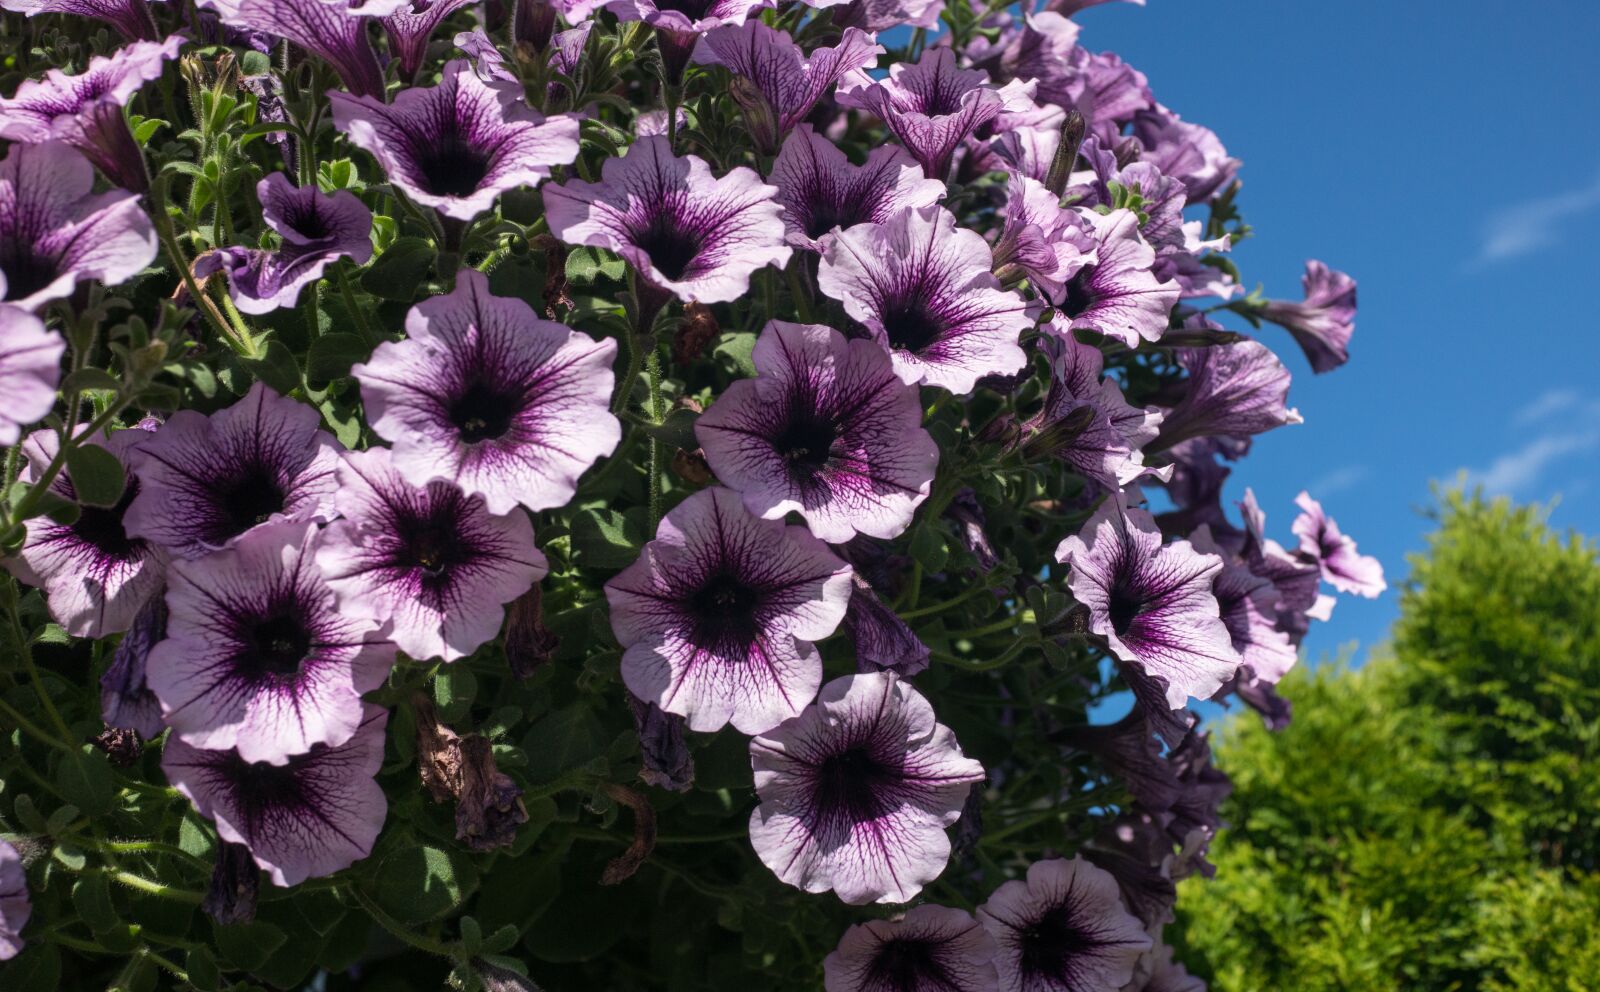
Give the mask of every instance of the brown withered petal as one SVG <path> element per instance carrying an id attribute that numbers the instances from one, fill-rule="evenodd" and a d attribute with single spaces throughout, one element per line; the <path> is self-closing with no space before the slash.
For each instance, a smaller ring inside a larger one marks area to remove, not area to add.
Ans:
<path id="1" fill-rule="evenodd" d="M 458 797 L 460 789 L 461 756 L 457 746 L 459 738 L 455 732 L 438 721 L 437 712 L 432 702 L 419 692 L 413 698 L 417 735 L 416 750 L 419 775 L 424 787 L 435 802 L 444 802 Z"/>
<path id="2" fill-rule="evenodd" d="M 599 880 L 602 885 L 616 885 L 631 877 L 651 854 L 656 843 L 656 821 L 653 808 L 643 796 L 631 789 L 612 783 L 606 783 L 601 786 L 602 791 L 614 801 L 629 807 L 633 813 L 634 838 L 628 849 L 607 864 Z"/>
<path id="3" fill-rule="evenodd" d="M 719 325 L 710 307 L 698 302 L 691 302 L 685 305 L 683 315 L 676 328 L 672 344 L 672 358 L 675 363 L 681 365 L 689 364 L 702 355 L 720 333 Z"/>
<path id="4" fill-rule="evenodd" d="M 138 761 L 142 753 L 143 743 L 139 734 L 135 730 L 112 727 L 108 727 L 100 734 L 92 742 L 105 753 L 113 766 L 120 768 L 130 767 Z"/>
<path id="5" fill-rule="evenodd" d="M 487 851 L 513 843 L 517 826 L 529 820 L 521 795 L 523 791 L 510 777 L 499 771 L 494 761 L 490 742 L 480 735 L 472 734 L 458 740 L 456 745 L 460 758 L 460 790 L 456 817 L 457 837 L 475 851 Z"/>
<path id="6" fill-rule="evenodd" d="M 229 925 L 250 922 L 255 917 L 259 885 L 259 869 L 246 845 L 222 841 L 218 851 L 210 886 L 202 903 L 202 909 L 220 925 Z"/>
<path id="7" fill-rule="evenodd" d="M 508 609 L 504 640 L 504 652 L 513 674 L 521 680 L 529 680 L 542 666 L 549 663 L 561 640 L 542 621 L 542 593 L 539 585 L 535 585 L 511 603 Z"/>
<path id="8" fill-rule="evenodd" d="M 639 739 L 642 763 L 640 778 L 647 784 L 670 791 L 685 792 L 692 786 L 694 779 L 693 759 L 684 737 L 685 720 L 682 716 L 667 713 L 654 704 L 643 701 L 628 692 L 628 700 Z"/>
<path id="9" fill-rule="evenodd" d="M 704 486 L 711 483 L 713 476 L 702 450 L 696 449 L 693 453 L 679 447 L 671 458 L 671 470 L 680 478 L 694 486 Z"/>
<path id="10" fill-rule="evenodd" d="M 473 958 L 470 964 L 479 979 L 485 992 L 541 992 L 541 987 L 526 976 L 481 958 Z"/>

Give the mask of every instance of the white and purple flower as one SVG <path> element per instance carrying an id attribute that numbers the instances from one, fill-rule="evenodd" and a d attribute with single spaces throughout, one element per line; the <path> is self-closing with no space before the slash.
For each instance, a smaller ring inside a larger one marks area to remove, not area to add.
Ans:
<path id="1" fill-rule="evenodd" d="M 66 341 L 57 333 L 47 329 L 41 320 L 26 310 L 0 304 L 0 445 L 17 444 L 23 428 L 40 420 L 54 408 L 61 371 L 61 358 L 66 349 Z"/>
<path id="2" fill-rule="evenodd" d="M 925 990 L 932 992 L 999 992 L 998 977 L 993 959 L 997 947 L 985 928 L 966 911 L 930 904 L 921 904 L 895 920 L 872 920 L 851 926 L 823 962 L 825 992 L 899 992 Z"/>
<path id="3" fill-rule="evenodd" d="M 1348 362 L 1348 346 L 1354 331 L 1357 291 L 1356 281 L 1345 273 L 1331 269 L 1318 260 L 1307 261 L 1303 279 L 1304 301 L 1266 300 L 1257 311 L 1259 316 L 1286 329 L 1300 346 L 1315 373 L 1327 372 Z"/>
<path id="4" fill-rule="evenodd" d="M 215 10 L 224 24 L 235 29 L 282 38 L 316 55 L 332 66 L 351 94 L 383 100 L 386 89 L 384 73 L 367 33 L 371 16 L 382 16 L 411 6 L 410 0 L 380 0 L 358 7 L 341 0 L 201 0 L 202 4 Z"/>
<path id="5" fill-rule="evenodd" d="M 417 0 L 380 19 L 389 42 L 390 51 L 398 61 L 401 80 L 413 80 L 425 57 L 429 42 L 440 26 L 454 14 L 472 5 L 475 0 Z"/>
<path id="6" fill-rule="evenodd" d="M 10 843 L 0 839 L 0 961 L 8 960 L 20 953 L 24 945 L 21 933 L 32 915 L 32 906 L 21 855 Z"/>
<path id="7" fill-rule="evenodd" d="M 1302 423 L 1302 416 L 1286 402 L 1292 376 L 1273 352 L 1257 341 L 1246 339 L 1235 343 L 1208 347 L 1178 349 L 1177 358 L 1188 374 L 1183 397 L 1164 417 L 1154 447 L 1162 451 L 1190 438 L 1207 437 L 1245 439 L 1280 426 Z"/>
<path id="8" fill-rule="evenodd" d="M 1137 214 L 1123 208 L 1107 214 L 1084 210 L 1081 215 L 1094 228 L 1095 246 L 1093 264 L 1082 267 L 1067 283 L 1060 304 L 1071 328 L 1092 330 L 1120 340 L 1129 348 L 1137 348 L 1142 341 L 1158 341 L 1167 331 L 1170 313 L 1180 298 L 1181 289 L 1176 281 L 1160 279 L 1155 273 L 1156 253 L 1141 234 Z"/>
<path id="9" fill-rule="evenodd" d="M 1127 403 L 1119 385 L 1111 378 L 1102 378 L 1104 359 L 1099 349 L 1068 336 L 1060 339 L 1046 339 L 1042 346 L 1052 365 L 1050 385 L 1039 413 L 1022 424 L 1020 442 L 1026 451 L 1046 454 L 1066 462 L 1077 472 L 1115 491 L 1152 472 L 1168 478 L 1171 470 L 1153 470 L 1144 465 L 1141 448 L 1156 437 L 1163 415 L 1156 408 L 1135 408 Z"/>
<path id="10" fill-rule="evenodd" d="M 781 205 L 789 244 L 820 253 L 825 239 L 838 230 L 865 223 L 882 223 L 902 208 L 930 207 L 943 198 L 947 190 L 942 182 L 927 178 L 908 152 L 895 145 L 880 145 L 871 150 L 862 166 L 852 165 L 843 151 L 807 124 L 801 124 L 788 136 L 774 162 L 769 180 L 779 189 L 776 199 Z"/>
<path id="11" fill-rule="evenodd" d="M 156 41 L 158 34 L 149 4 L 159 0 L 0 0 L 0 9 L 25 14 L 30 17 L 46 14 L 64 14 L 89 17 L 111 24 L 130 41 Z"/>
<path id="12" fill-rule="evenodd" d="M 1374 599 L 1387 588 L 1381 563 L 1374 557 L 1359 554 L 1354 540 L 1342 533 L 1336 522 L 1323 511 L 1321 504 L 1303 490 L 1295 499 L 1302 512 L 1292 525 L 1292 530 L 1299 538 L 1299 550 L 1301 557 L 1319 564 L 1322 578 L 1341 592 L 1350 593 Z"/>

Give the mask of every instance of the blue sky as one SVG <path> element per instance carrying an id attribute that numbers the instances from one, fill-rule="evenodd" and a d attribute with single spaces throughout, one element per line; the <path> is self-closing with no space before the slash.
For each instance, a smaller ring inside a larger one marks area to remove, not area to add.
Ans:
<path id="1" fill-rule="evenodd" d="M 1297 298 L 1303 262 L 1315 257 L 1358 278 L 1360 311 L 1349 365 L 1314 377 L 1286 334 L 1269 327 L 1260 332 L 1296 373 L 1291 398 L 1307 422 L 1265 435 L 1234 473 L 1227 499 L 1254 487 L 1275 538 L 1290 545 L 1294 495 L 1308 487 L 1365 552 L 1381 557 L 1392 588 L 1377 602 L 1342 597 L 1332 621 L 1314 629 L 1307 646 L 1312 656 L 1382 641 L 1395 615 L 1408 552 L 1422 548 L 1431 480 L 1450 480 L 1463 470 L 1492 490 L 1524 500 L 1560 498 L 1554 523 L 1600 535 L 1600 246 L 1600 58 L 1600 4 L 1569 0 L 1343 0 L 1337 3 L 1297 3 L 1286 0 L 1150 0 L 1146 8 L 1116 2 L 1079 13 L 1085 47 L 1116 52 L 1147 75 L 1158 99 L 1189 119 L 1213 128 L 1243 165 L 1240 204 L 1257 235 L 1234 253 L 1249 283 L 1262 282 L 1270 296 Z"/>

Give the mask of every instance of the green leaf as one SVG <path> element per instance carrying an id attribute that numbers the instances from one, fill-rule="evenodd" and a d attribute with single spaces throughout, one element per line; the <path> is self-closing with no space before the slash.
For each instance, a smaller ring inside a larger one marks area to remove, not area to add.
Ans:
<path id="1" fill-rule="evenodd" d="M 202 944 L 198 944 L 189 951 L 185 960 L 185 968 L 191 985 L 200 992 L 215 992 L 221 985 L 221 974 L 214 956 L 209 948 Z"/>
<path id="2" fill-rule="evenodd" d="M 607 250 L 584 246 L 572 248 L 566 259 L 566 277 L 569 282 L 581 285 L 589 285 L 600 279 L 619 280 L 625 275 L 626 265 L 620 258 Z"/>
<path id="3" fill-rule="evenodd" d="M 406 236 L 398 239 L 380 256 L 362 276 L 362 285 L 368 292 L 385 299 L 404 301 L 411 301 L 433 267 L 436 251 L 430 242 L 420 237 Z"/>
<path id="4" fill-rule="evenodd" d="M 100 750 L 75 751 L 64 754 L 56 769 L 54 780 L 62 795 L 90 817 L 103 816 L 110 812 L 115 798 L 115 779 L 106 757 Z"/>
<path id="5" fill-rule="evenodd" d="M 72 891 L 73 904 L 79 915 L 92 931 L 98 934 L 108 931 L 120 922 L 109 891 L 109 884 L 103 874 L 97 871 L 83 874 L 74 885 Z"/>
<path id="6" fill-rule="evenodd" d="M 610 739 L 600 721 L 586 704 L 578 702 L 551 713 L 535 723 L 523 740 L 522 745 L 528 756 L 527 774 L 532 782 L 540 783 L 554 780 L 564 773 L 603 756 Z"/>
<path id="7" fill-rule="evenodd" d="M 79 502 L 85 505 L 99 507 L 114 507 L 122 497 L 126 484 L 126 472 L 120 460 L 108 450 L 94 443 L 84 443 L 68 449 L 66 463 L 74 491 Z"/>
<path id="8" fill-rule="evenodd" d="M 120 388 L 120 381 L 105 371 L 91 366 L 79 369 L 67 376 L 61 383 L 62 392 L 68 394 L 90 390 L 101 390 L 114 391 Z"/>
<path id="9" fill-rule="evenodd" d="M 742 331 L 723 334 L 713 352 L 715 356 L 726 359 L 740 375 L 748 377 L 756 375 L 756 370 L 753 361 L 753 351 L 756 341 L 755 333 Z"/>
<path id="10" fill-rule="evenodd" d="M 319 387 L 333 380 L 347 376 L 351 367 L 369 356 L 371 350 L 358 335 L 344 332 L 332 332 L 321 336 L 311 343 L 306 357 L 306 381 L 314 387 Z"/>
<path id="11" fill-rule="evenodd" d="M 582 566 L 601 569 L 618 569 L 629 565 L 636 559 L 645 539 L 642 516 L 636 508 L 626 514 L 607 508 L 581 510 L 574 519 L 572 526 L 572 546 L 575 559 Z"/>
<path id="12" fill-rule="evenodd" d="M 15 960 L 0 965 L 0 987 L 9 992 L 56 992 L 60 988 L 61 970 L 61 960 L 57 945 L 50 943 L 30 943 Z"/>
<path id="13" fill-rule="evenodd" d="M 287 395 L 301 386 L 301 373 L 293 355 L 283 342 L 275 339 L 267 342 L 263 355 L 259 358 L 239 358 L 240 364 L 258 379 L 277 392 Z"/>
<path id="14" fill-rule="evenodd" d="M 272 924 L 264 922 L 252 922 L 225 926 L 213 923 L 214 944 L 223 958 L 241 970 L 254 971 L 266 963 L 275 951 L 285 944 L 287 937 L 283 930 Z"/>
<path id="15" fill-rule="evenodd" d="M 434 695 L 442 720 L 451 721 L 465 716 L 475 697 L 477 686 L 476 680 L 471 671 L 464 666 L 457 665 L 446 668 L 434 681 Z"/>
<path id="16" fill-rule="evenodd" d="M 910 547 L 911 556 L 921 563 L 927 573 L 939 572 L 944 568 L 949 556 L 949 552 L 944 535 L 939 528 L 931 523 L 925 523 L 914 531 Z"/>
<path id="17" fill-rule="evenodd" d="M 371 894 L 375 902 L 392 916 L 409 923 L 422 923 L 443 916 L 467 898 L 478 886 L 477 872 L 466 853 L 412 844 L 395 851 L 384 859 L 375 875 Z"/>

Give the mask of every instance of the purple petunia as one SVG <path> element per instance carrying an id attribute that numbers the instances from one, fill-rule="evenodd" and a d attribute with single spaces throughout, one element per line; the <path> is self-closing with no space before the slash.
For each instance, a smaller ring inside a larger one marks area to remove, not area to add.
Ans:
<path id="1" fill-rule="evenodd" d="M 0 961 L 9 960 L 21 952 L 24 942 L 20 935 L 33 913 L 22 859 L 18 851 L 8 842 L 0 839 Z"/>
<path id="2" fill-rule="evenodd" d="M 1141 448 L 1156 437 L 1163 415 L 1156 409 L 1130 407 L 1116 381 L 1102 377 L 1104 358 L 1099 349 L 1069 337 L 1045 340 L 1042 346 L 1051 363 L 1051 379 L 1041 411 L 1022 425 L 1021 441 L 1026 451 L 1047 454 L 1068 463 L 1077 472 L 1115 491 L 1153 471 L 1144 465 Z"/>
<path id="3" fill-rule="evenodd" d="M 723 484 L 739 492 L 751 513 L 772 520 L 797 511 L 818 538 L 840 544 L 860 533 L 888 540 L 908 528 L 916 508 L 929 494 L 938 461 L 939 450 L 921 424 L 922 412 L 917 390 L 899 381 L 889 356 L 872 340 L 849 340 L 831 327 L 771 321 L 758 339 L 752 356 L 758 376 L 734 382 L 698 420 L 694 429 L 710 467 Z"/>
<path id="4" fill-rule="evenodd" d="M 13 445 L 20 439 L 22 428 L 40 420 L 52 410 L 55 404 L 61 371 L 61 358 L 66 349 L 66 341 L 31 313 L 12 306 L 0 305 L 0 445 Z"/>
<path id="5" fill-rule="evenodd" d="M 232 247 L 204 257 L 194 266 L 197 277 L 221 270 L 227 273 L 232 298 L 243 313 L 260 314 L 295 305 L 304 287 L 321 278 L 327 266 L 341 258 L 349 258 L 357 265 L 364 265 L 372 255 L 371 233 L 372 213 L 354 194 L 344 189 L 327 195 L 314 186 L 296 188 L 281 171 L 268 174 L 255 188 L 265 223 L 282 237 L 282 246 L 275 251 Z"/>
<path id="6" fill-rule="evenodd" d="M 879 669 L 891 670 L 902 676 L 916 675 L 929 667 L 931 652 L 905 621 L 880 599 L 868 583 L 858 573 L 853 576 L 853 588 L 843 625 L 850 637 L 860 671 L 867 672 Z"/>
<path id="7" fill-rule="evenodd" d="M 1034 325 L 1033 305 L 1017 294 L 1003 290 L 991 271 L 991 249 L 978 233 L 958 226 L 954 215 L 941 207 L 900 210 L 883 223 L 860 224 L 842 232 L 826 244 L 818 270 L 818 285 L 893 356 L 897 374 L 907 383 L 940 386 L 960 396 L 971 392 L 982 376 L 1014 374 L 1026 365 L 1026 356 L 1018 344 L 1021 333 Z"/>
<path id="8" fill-rule="evenodd" d="M 454 661 L 468 655 L 499 632 L 508 605 L 549 572 L 545 556 L 535 548 L 532 525 L 520 508 L 500 517 L 490 514 L 480 497 L 464 495 L 453 483 L 439 479 L 417 488 L 394 468 L 390 451 L 381 448 L 346 455 L 338 469 L 339 490 L 334 503 L 342 516 L 323 532 L 315 559 L 345 616 L 391 622 L 390 637 L 399 649 L 414 659 Z"/>
<path id="9" fill-rule="evenodd" d="M 1094 263 L 1079 270 L 1067 284 L 1061 303 L 1062 312 L 1070 319 L 1069 328 L 1093 330 L 1122 341 L 1128 348 L 1136 348 L 1143 341 L 1158 341 L 1168 329 L 1169 314 L 1180 298 L 1180 287 L 1174 280 L 1162 281 L 1153 271 L 1156 260 L 1155 250 L 1142 238 L 1136 213 L 1125 209 L 1103 214 L 1086 210 L 1082 215 L 1093 228 L 1096 242 Z"/>
<path id="10" fill-rule="evenodd" d="M 1341 533 L 1336 522 L 1325 514 L 1320 503 L 1303 490 L 1295 499 L 1302 512 L 1292 525 L 1292 531 L 1300 538 L 1299 549 L 1301 557 L 1319 564 L 1322 578 L 1340 591 L 1374 599 L 1387 588 L 1381 565 L 1375 557 L 1358 554 L 1355 540 Z"/>
<path id="11" fill-rule="evenodd" d="M 1080 858 L 1039 861 L 1029 867 L 1026 879 L 1004 882 L 976 912 L 997 943 L 996 959 L 1002 992 L 1082 992 L 1120 989 L 1131 977 L 1135 960 L 1153 944 L 1140 921 L 1126 911 L 1114 876 Z"/>
<path id="12" fill-rule="evenodd" d="M 798 715 L 750 741 L 759 806 L 750 817 L 751 840 L 758 856 L 783 881 L 812 894 L 831 890 L 845 903 L 907 902 L 944 871 L 951 851 L 946 829 L 958 820 L 971 785 L 986 778 L 981 764 L 963 755 L 951 729 L 938 723 L 927 699 L 891 672 L 844 676 L 825 685 L 815 702 Z"/>
<path id="13" fill-rule="evenodd" d="M 552 167 L 571 163 L 578 154 L 578 120 L 566 114 L 547 118 L 525 105 L 519 84 L 481 79 L 464 59 L 447 63 L 438 87 L 410 87 L 400 92 L 390 106 L 371 96 L 353 96 L 336 92 L 329 94 L 335 125 L 351 142 L 376 157 L 391 182 L 417 203 L 434 208 L 447 217 L 467 222 L 491 208 L 499 194 L 523 186 L 535 186 L 549 176 Z"/>
<path id="14" fill-rule="evenodd" d="M 398 60 L 402 80 L 410 80 L 415 77 L 426 55 L 427 47 L 433 35 L 443 23 L 457 12 L 470 6 L 475 0 L 418 0 L 381 19 L 392 53 Z"/>
<path id="15" fill-rule="evenodd" d="M 896 920 L 872 920 L 851 926 L 823 962 L 825 992 L 901 992 L 926 989 L 930 992 L 998 992 L 998 978 L 993 958 L 997 947 L 985 928 L 966 911 L 923 903 Z"/>
<path id="16" fill-rule="evenodd" d="M 1348 345 L 1354 330 L 1357 290 L 1356 281 L 1345 273 L 1330 269 L 1322 261 L 1307 261 L 1303 279 L 1304 301 L 1266 300 L 1256 312 L 1259 316 L 1288 330 L 1302 349 L 1314 372 L 1323 374 L 1348 362 Z"/>
<path id="17" fill-rule="evenodd" d="M 128 455 L 140 490 L 126 511 L 125 524 L 129 536 L 145 539 L 169 549 L 176 558 L 194 559 L 229 546 L 260 525 L 278 520 L 322 522 L 331 519 L 339 443 L 320 427 L 321 418 L 314 408 L 274 392 L 259 381 L 236 404 L 208 416 L 192 410 L 179 410 L 152 436 Z"/>
<path id="18" fill-rule="evenodd" d="M 1078 601 L 1089 609 L 1089 629 L 1104 639 L 1115 656 L 1163 684 L 1167 703 L 1174 711 L 1184 706 L 1188 697 L 1207 699 L 1235 674 L 1241 660 L 1220 617 L 1212 586 L 1224 563 L 1217 556 L 1200 554 L 1185 540 L 1163 545 L 1161 532 L 1147 510 L 1123 507 L 1117 498 L 1107 499 L 1078 535 L 1066 537 L 1056 551 L 1056 560 L 1071 567 L 1067 585 Z"/>
<path id="19" fill-rule="evenodd" d="M 752 516 L 733 491 L 714 487 L 691 495 L 662 519 L 655 538 L 645 545 L 637 561 L 606 584 L 612 627 L 624 649 L 621 669 L 624 682 L 637 697 L 687 719 L 690 730 L 713 731 L 731 722 L 742 733 L 760 733 L 803 710 L 821 684 L 822 658 L 812 642 L 832 634 L 844 616 L 853 571 L 806 529 Z"/>
<path id="20" fill-rule="evenodd" d="M 1189 538 L 1196 552 L 1221 556 L 1224 565 L 1213 586 L 1221 618 L 1242 661 L 1240 677 L 1243 681 L 1276 684 L 1297 661 L 1297 653 L 1287 634 L 1279 628 L 1279 605 L 1283 596 L 1270 578 L 1253 572 L 1243 559 L 1218 546 L 1207 525 L 1202 525 Z"/>
<path id="21" fill-rule="evenodd" d="M 768 265 L 784 266 L 793 251 L 784 244 L 783 208 L 773 199 L 778 192 L 748 168 L 738 167 L 715 179 L 708 164 L 696 156 L 675 157 L 665 136 L 639 137 L 622 158 L 609 158 L 603 163 L 601 183 L 574 180 L 543 190 L 550 232 L 568 244 L 597 246 L 617 252 L 650 284 L 688 302 L 714 303 L 736 300 L 748 291 L 752 273 Z"/>
<path id="22" fill-rule="evenodd" d="M 90 17 L 110 23 L 129 40 L 155 41 L 159 35 L 148 3 L 158 0 L 0 0 L 0 9 L 22 13 L 30 17 L 56 13 Z"/>
<path id="23" fill-rule="evenodd" d="M 407 316 L 405 341 L 382 343 L 367 362 L 353 366 L 373 432 L 393 443 L 393 466 L 416 487 L 438 478 L 455 483 L 464 493 L 481 495 L 491 513 L 505 514 L 520 504 L 534 511 L 560 507 L 572 498 L 582 473 L 613 450 L 621 437 L 620 423 L 609 411 L 616 340 L 600 340 L 537 316 L 523 300 L 491 295 L 485 275 L 468 268 L 459 273 L 454 292 L 418 303 Z"/>
<path id="24" fill-rule="evenodd" d="M 1202 437 L 1244 439 L 1280 426 L 1303 422 L 1299 413 L 1286 405 L 1291 375 L 1274 353 L 1259 342 L 1247 339 L 1235 343 L 1210 347 L 1178 349 L 1177 358 L 1188 373 L 1184 395 L 1163 420 L 1155 447 L 1163 450 L 1188 439 Z"/>
<path id="25" fill-rule="evenodd" d="M 159 592 L 166 563 L 165 550 L 127 534 L 123 517 L 139 490 L 138 480 L 130 475 L 118 504 L 111 507 L 83 505 L 76 520 L 62 525 L 42 516 L 29 522 L 27 540 L 15 558 L 6 560 L 6 567 L 30 584 L 43 588 L 52 618 L 71 636 L 95 638 L 127 630 L 151 596 Z M 19 479 L 32 483 L 40 477 L 59 451 L 60 437 L 54 430 L 40 430 L 29 436 L 21 447 L 26 462 Z M 120 463 L 127 464 L 129 451 L 151 435 L 142 429 L 128 429 L 79 442 L 106 449 Z M 52 480 L 49 490 L 69 502 L 78 501 L 69 465 Z"/>
<path id="26" fill-rule="evenodd" d="M 384 74 L 368 35 L 369 16 L 381 16 L 411 5 L 409 0 L 378 0 L 359 8 L 342 0 L 201 0 L 202 4 L 215 10 L 224 24 L 235 29 L 282 38 L 318 56 L 331 65 L 350 93 L 381 100 L 386 92 Z"/>
<path id="27" fill-rule="evenodd" d="M 158 736 L 165 728 L 159 701 L 149 689 L 146 679 L 148 655 L 155 645 L 165 640 L 168 614 L 163 589 L 157 589 L 134 618 L 130 627 L 113 652 L 111 663 L 100 678 L 102 717 L 108 727 L 132 730 L 148 740 Z"/>
<path id="28" fill-rule="evenodd" d="M 883 223 L 901 208 L 933 206 L 947 193 L 943 182 L 927 178 L 906 150 L 890 144 L 873 148 L 862 166 L 852 165 L 843 151 L 807 124 L 800 124 L 785 141 L 773 165 L 769 179 L 779 189 L 776 199 L 783 207 L 788 242 L 794 246 L 820 252 L 825 238 L 837 230 L 865 223 Z"/>
<path id="29" fill-rule="evenodd" d="M 381 686 L 394 662 L 395 648 L 378 622 L 343 613 L 314 561 L 317 527 L 309 523 L 283 522 L 262 527 L 234 547 L 197 560 L 175 562 L 169 572 L 167 638 L 150 650 L 145 677 L 177 739 L 206 750 L 236 749 L 242 760 L 280 765 L 319 744 L 340 745 L 350 739 L 362 721 L 362 694 Z"/>
<path id="30" fill-rule="evenodd" d="M 124 108 L 145 83 L 160 77 L 166 61 L 176 57 L 185 39 L 174 35 L 162 42 L 137 42 L 107 57 L 92 57 L 85 72 L 72 76 L 52 68 L 40 79 L 25 79 L 11 99 L 0 99 L 0 138 L 34 144 L 59 139 L 80 151 L 114 184 L 141 194 L 150 184 L 142 149 L 135 142 L 124 115 Z"/>
<path id="31" fill-rule="evenodd" d="M 1194 205 L 1208 200 L 1233 183 L 1240 165 L 1239 161 L 1230 157 L 1215 134 L 1205 127 L 1184 121 L 1168 109 L 1159 105 L 1139 110 L 1132 120 L 1132 133 L 1142 147 L 1141 158 L 1155 166 L 1162 174 L 1176 179 L 1184 185 L 1188 202 Z"/>
<path id="32" fill-rule="evenodd" d="M 120 190 L 94 194 L 94 169 L 82 155 L 63 142 L 53 141 L 41 145 L 13 144 L 0 162 L 0 302 L 31 310 L 68 295 L 79 282 L 93 278 L 111 286 L 128 281 L 154 260 L 158 247 L 155 231 L 134 193 Z"/>
<path id="33" fill-rule="evenodd" d="M 620 21 L 641 21 L 655 28 L 664 76 L 669 85 L 679 84 L 700 36 L 721 26 L 743 24 L 758 10 L 771 5 L 771 0 L 611 0 L 604 7 Z"/>
<path id="34" fill-rule="evenodd" d="M 1009 264 L 1025 275 L 1039 293 L 1056 304 L 1062 302 L 1069 281 L 1082 269 L 1096 261 L 1097 241 L 1093 226 L 1074 211 L 1061 208 L 1058 197 L 1037 180 L 1013 172 L 1009 177 L 1006 203 L 1002 211 L 1004 224 L 993 248 L 993 265 L 998 272 Z"/>
<path id="35" fill-rule="evenodd" d="M 293 886 L 309 878 L 334 874 L 369 855 L 387 814 L 387 798 L 374 777 L 382 766 L 387 712 L 374 704 L 362 704 L 360 722 L 352 736 L 337 746 L 320 745 L 279 765 L 248 761 L 235 752 L 196 749 L 177 738 L 165 744 L 161 765 L 171 784 L 191 802 L 202 816 L 212 819 L 222 840 L 247 846 L 257 865 L 279 886 Z"/>

